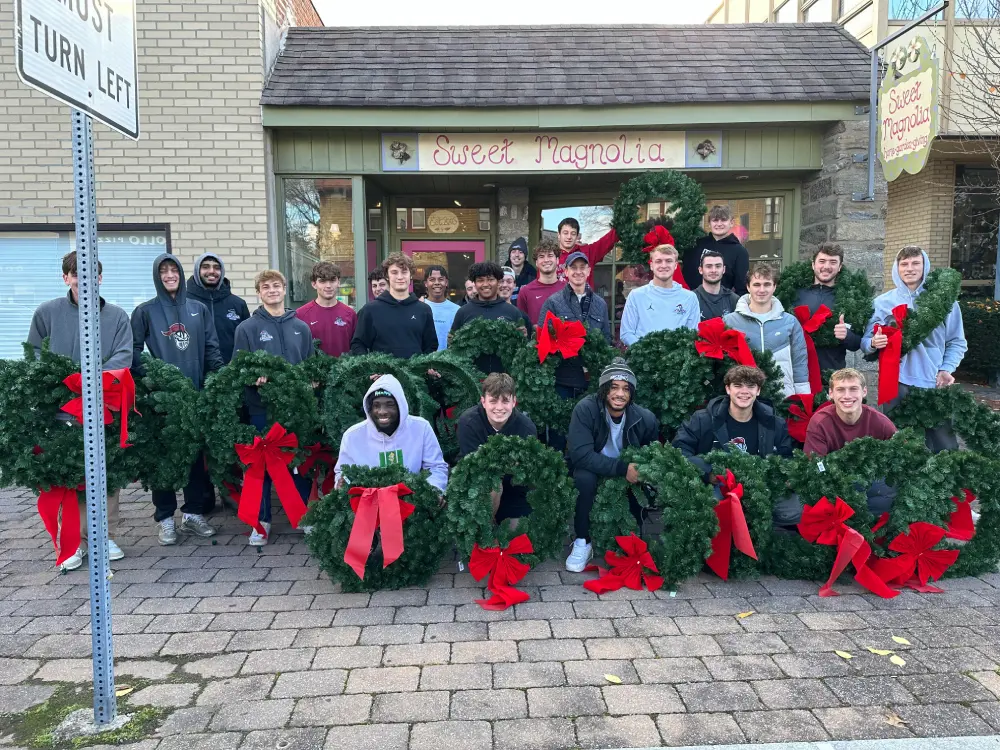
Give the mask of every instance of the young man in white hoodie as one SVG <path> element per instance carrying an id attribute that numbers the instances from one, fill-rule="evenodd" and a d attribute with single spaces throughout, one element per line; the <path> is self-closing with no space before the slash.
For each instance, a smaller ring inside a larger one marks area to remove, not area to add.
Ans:
<path id="1" fill-rule="evenodd" d="M 633 290 L 626 299 L 621 321 L 620 336 L 622 343 L 629 347 L 648 333 L 661 330 L 673 330 L 684 327 L 696 330 L 701 320 L 700 304 L 696 294 L 674 282 L 674 273 L 677 267 L 678 251 L 671 245 L 661 245 L 650 251 L 649 262 L 653 277 L 649 284 Z"/>
<path id="2" fill-rule="evenodd" d="M 344 476 L 344 467 L 352 465 L 379 467 L 401 464 L 410 472 L 417 473 L 424 469 L 430 472 L 429 482 L 444 495 L 448 478 L 448 467 L 436 436 L 428 420 L 410 414 L 402 385 L 393 375 L 382 375 L 373 382 L 366 393 L 363 406 L 367 419 L 351 427 L 343 433 L 334 477 L 338 486 L 351 480 Z"/>

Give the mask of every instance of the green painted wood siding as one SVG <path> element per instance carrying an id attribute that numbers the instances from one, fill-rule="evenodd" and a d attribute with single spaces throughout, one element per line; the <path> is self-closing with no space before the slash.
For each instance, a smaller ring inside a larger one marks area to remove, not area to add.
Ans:
<path id="1" fill-rule="evenodd" d="M 381 172 L 379 132 L 371 130 L 293 129 L 274 128 L 274 171 L 279 174 L 376 174 Z M 805 127 L 776 127 L 763 129 L 738 129 L 723 131 L 723 170 L 812 170 L 821 168 L 822 130 Z"/>

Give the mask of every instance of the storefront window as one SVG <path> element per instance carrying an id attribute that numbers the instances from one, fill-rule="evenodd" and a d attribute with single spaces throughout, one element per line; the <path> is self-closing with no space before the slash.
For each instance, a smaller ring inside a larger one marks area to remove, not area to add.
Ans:
<path id="1" fill-rule="evenodd" d="M 995 0 L 957 0 L 954 6 L 956 19 L 997 19 L 1000 15 L 1000 4 Z"/>
<path id="2" fill-rule="evenodd" d="M 339 266 L 341 271 L 341 283 L 339 299 L 346 304 L 356 306 L 354 255 L 354 231 L 352 207 L 352 180 L 348 178 L 290 179 L 283 180 L 285 207 L 285 260 L 290 289 L 288 303 L 295 306 L 303 304 L 315 297 L 310 282 L 311 267 L 318 261 L 329 261 Z"/>
<path id="3" fill-rule="evenodd" d="M 833 6 L 831 0 L 818 0 L 804 10 L 804 22 L 820 23 L 831 22 L 833 19 Z"/>
<path id="4" fill-rule="evenodd" d="M 441 235 L 450 234 L 475 234 L 489 232 L 491 228 L 491 213 L 489 196 L 479 196 L 452 198 L 448 197 L 428 198 L 402 196 L 396 199 L 396 228 L 398 232 Z"/>
<path id="5" fill-rule="evenodd" d="M 890 0 L 889 5 L 889 20 L 912 20 L 917 18 L 922 15 L 935 6 L 941 4 L 936 0 Z"/>
<path id="6" fill-rule="evenodd" d="M 709 210 L 716 205 L 727 205 L 733 213 L 734 225 L 733 232 L 748 250 L 751 263 L 761 260 L 780 268 L 783 257 L 783 240 L 784 200 L 781 196 L 733 199 L 714 199 L 707 202 Z M 707 213 L 703 223 L 703 230 L 709 232 Z"/>
<path id="7" fill-rule="evenodd" d="M 1000 206 L 997 201 L 998 175 L 996 170 L 987 168 L 959 168 L 956 179 L 951 266 L 961 272 L 964 286 L 970 290 L 992 294 L 996 272 L 998 229 L 1000 222 Z"/>
<path id="8" fill-rule="evenodd" d="M 67 230 L 29 229 L 25 231 L 0 233 L 0 302 L 5 312 L 0 318 L 0 358 L 9 359 L 23 357 L 22 343 L 26 340 L 34 309 L 43 302 L 66 294 L 67 288 L 62 278 L 61 268 L 62 256 L 76 248 L 74 231 Z M 120 306 L 129 314 L 139 304 L 155 296 L 151 266 L 156 256 L 168 250 L 168 230 L 157 228 L 123 231 L 98 231 L 98 255 L 103 267 L 100 294 L 107 302 Z M 194 269 L 186 268 L 188 276 Z"/>

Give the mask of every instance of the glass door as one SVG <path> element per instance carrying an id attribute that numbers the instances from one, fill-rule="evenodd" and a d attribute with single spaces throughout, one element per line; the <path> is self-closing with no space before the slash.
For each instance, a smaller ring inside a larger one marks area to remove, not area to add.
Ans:
<path id="1" fill-rule="evenodd" d="M 459 304 L 464 299 L 465 287 L 468 271 L 473 263 L 485 260 L 486 244 L 485 240 L 401 240 L 401 251 L 412 258 L 416 266 L 413 282 L 414 293 L 419 297 L 426 294 L 423 282 L 428 267 L 436 265 L 444 266 L 447 270 L 449 279 L 448 299 Z"/>

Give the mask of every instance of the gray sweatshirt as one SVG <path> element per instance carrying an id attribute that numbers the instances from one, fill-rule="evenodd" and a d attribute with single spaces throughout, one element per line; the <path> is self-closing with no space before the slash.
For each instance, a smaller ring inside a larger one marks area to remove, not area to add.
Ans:
<path id="1" fill-rule="evenodd" d="M 66 296 L 48 301 L 39 306 L 32 317 L 27 340 L 34 348 L 37 356 L 44 338 L 49 338 L 51 352 L 69 357 L 75 362 L 80 362 L 79 307 L 72 299 L 72 292 L 68 291 Z M 128 316 L 122 308 L 106 302 L 100 298 L 100 332 L 102 355 L 102 369 L 109 370 L 128 368 L 132 361 L 132 333 Z"/>

